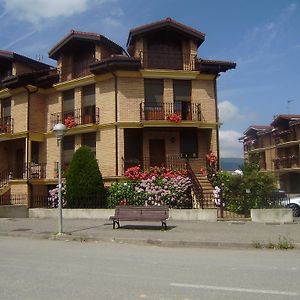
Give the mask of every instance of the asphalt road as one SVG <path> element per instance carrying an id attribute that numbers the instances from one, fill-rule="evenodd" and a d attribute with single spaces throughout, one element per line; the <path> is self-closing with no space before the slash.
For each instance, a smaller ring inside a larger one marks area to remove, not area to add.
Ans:
<path id="1" fill-rule="evenodd" d="M 88 243 L 26 239 L 9 237 L 0 237 L 0 300 L 27 299 L 33 300 L 38 299 L 133 299 L 231 299 L 300 299 L 300 251 L 296 250 L 283 251 L 279 250 L 263 250 L 259 249 L 247 250 L 204 249 L 184 248 L 168 248 L 151 246 L 93 242 Z"/>

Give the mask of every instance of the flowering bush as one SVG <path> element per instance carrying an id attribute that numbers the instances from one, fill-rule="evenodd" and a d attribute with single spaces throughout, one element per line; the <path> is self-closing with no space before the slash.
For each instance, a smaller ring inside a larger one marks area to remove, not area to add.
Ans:
<path id="1" fill-rule="evenodd" d="M 56 188 L 49 190 L 48 205 L 49 208 L 57 208 L 58 206 L 58 195 L 59 189 L 57 184 Z M 66 204 L 65 197 L 65 189 L 62 185 L 62 206 L 65 207 L 67 203 Z"/>
<path id="2" fill-rule="evenodd" d="M 172 122 L 179 123 L 183 120 L 182 119 L 181 115 L 177 113 L 173 113 L 173 114 L 167 116 L 167 120 Z"/>
<path id="3" fill-rule="evenodd" d="M 154 177 L 159 178 L 173 178 L 179 176 L 187 176 L 187 171 L 183 169 L 181 170 L 173 170 L 168 168 L 162 167 L 150 167 L 148 170 L 144 171 L 141 169 L 140 165 L 137 166 L 129 168 L 125 171 L 124 176 L 132 180 L 145 180 L 150 178 L 154 176 Z"/>
<path id="4" fill-rule="evenodd" d="M 153 168 L 151 172 L 143 172 L 139 173 L 139 168 L 135 167 L 130 169 L 129 176 L 126 176 L 132 180 L 125 182 L 112 184 L 108 198 L 110 207 L 114 207 L 117 205 L 146 205 L 144 206 L 153 205 L 168 205 L 171 207 L 185 207 L 190 206 L 191 200 L 190 189 L 191 185 L 191 181 L 186 175 L 182 175 L 183 172 L 176 171 L 163 168 Z"/>
<path id="5" fill-rule="evenodd" d="M 67 116 L 64 121 L 64 125 L 65 124 L 67 128 L 72 128 L 76 126 L 77 126 L 77 122 L 76 124 L 75 119 L 73 116 Z"/>

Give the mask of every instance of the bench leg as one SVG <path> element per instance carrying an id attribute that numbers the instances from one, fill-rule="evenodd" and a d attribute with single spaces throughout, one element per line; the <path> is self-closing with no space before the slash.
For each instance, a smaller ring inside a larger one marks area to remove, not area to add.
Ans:
<path id="1" fill-rule="evenodd" d="M 117 228 L 121 227 L 120 226 L 119 220 L 113 220 L 113 229 L 115 229 L 115 225 L 117 224 Z"/>
<path id="2" fill-rule="evenodd" d="M 167 227 L 166 221 L 162 221 L 162 226 L 166 231 Z"/>

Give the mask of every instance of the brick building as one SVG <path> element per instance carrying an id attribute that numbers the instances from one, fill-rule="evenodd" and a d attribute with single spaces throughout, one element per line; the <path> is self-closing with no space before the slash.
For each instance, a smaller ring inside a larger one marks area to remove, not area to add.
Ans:
<path id="1" fill-rule="evenodd" d="M 216 80 L 220 73 L 235 68 L 235 63 L 225 61 L 205 60 L 198 56 L 198 49 L 205 40 L 205 34 L 199 31 L 170 19 L 166 19 L 130 30 L 127 42 L 127 51 L 103 35 L 95 33 L 72 31 L 56 44 L 49 52 L 49 57 L 57 61 L 57 66 L 53 67 L 30 59 L 12 52 L 0 51 L 0 158 L 0 194 L 23 195 L 28 204 L 31 198 L 47 195 L 48 189 L 56 183 L 57 165 L 59 154 L 56 138 L 52 133 L 53 126 L 60 122 L 67 124 L 69 128 L 63 142 L 62 159 L 66 169 L 74 151 L 82 145 L 88 145 L 94 153 L 105 181 L 110 182 L 122 176 L 127 167 L 139 164 L 145 167 L 160 165 L 175 167 L 182 165 L 185 158 L 189 158 L 192 166 L 196 170 L 205 165 L 205 154 L 211 149 L 214 153 L 219 154 L 218 132 L 219 126 Z"/>
<path id="2" fill-rule="evenodd" d="M 250 160 L 258 160 L 261 170 L 274 172 L 278 181 L 278 186 L 290 193 L 300 193 L 300 168 L 299 157 L 300 151 L 299 147 L 300 141 L 300 115 L 277 115 L 269 126 L 252 125 L 245 131 L 242 140 L 244 144 L 244 158 Z"/>

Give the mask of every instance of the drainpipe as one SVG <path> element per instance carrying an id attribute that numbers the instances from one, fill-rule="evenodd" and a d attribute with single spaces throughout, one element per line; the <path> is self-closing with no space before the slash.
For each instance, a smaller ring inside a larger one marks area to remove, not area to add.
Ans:
<path id="1" fill-rule="evenodd" d="M 114 82 L 115 98 L 115 144 L 116 142 L 115 149 L 115 160 L 116 176 L 118 176 L 118 166 L 119 168 L 118 159 L 118 151 L 119 153 L 118 144 L 118 124 L 117 126 L 118 118 L 118 78 L 114 71 L 110 68 L 108 64 L 106 62 L 109 71 L 110 71 L 114 78 Z"/>
<path id="2" fill-rule="evenodd" d="M 30 196 L 32 192 L 32 187 L 28 180 L 29 178 L 29 168 L 28 164 L 29 160 L 29 123 L 30 105 L 30 103 L 31 95 L 38 92 L 39 88 L 37 87 L 36 86 L 36 90 L 32 91 L 26 86 L 24 86 L 24 87 L 27 92 L 27 126 L 26 143 L 27 143 L 26 148 L 27 146 L 26 160 L 27 164 L 26 165 L 26 179 L 27 185 L 29 188 L 29 192 Z"/>
<path id="3" fill-rule="evenodd" d="M 214 85 L 215 103 L 216 120 L 217 122 L 216 132 L 217 144 L 217 158 L 218 156 L 217 165 L 217 170 L 220 170 L 220 151 L 219 134 L 219 115 L 218 104 L 217 87 L 217 78 L 219 77 L 218 73 L 215 77 L 214 81 Z"/>

